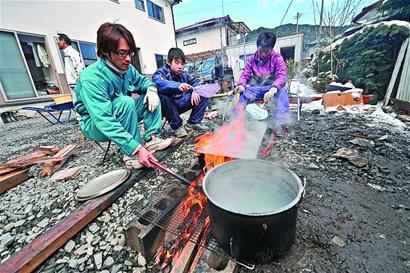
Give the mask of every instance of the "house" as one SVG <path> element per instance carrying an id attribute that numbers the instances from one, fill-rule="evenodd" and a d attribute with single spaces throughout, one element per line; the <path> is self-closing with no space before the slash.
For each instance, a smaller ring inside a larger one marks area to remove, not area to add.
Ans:
<path id="1" fill-rule="evenodd" d="M 153 74 L 157 68 L 163 65 L 164 57 L 169 49 L 176 44 L 174 28 L 173 7 L 182 0 L 133 0 L 67 1 L 22 1 L 0 0 L 0 16 L 1 20 L 0 31 L 0 107 L 5 106 L 51 100 L 46 89 L 54 85 L 62 93 L 68 93 L 67 83 L 64 73 L 64 65 L 62 56 L 56 42 L 59 33 L 66 33 L 73 41 L 72 46 L 79 50 L 86 66 L 90 65 L 97 60 L 96 51 L 96 31 L 103 22 L 117 22 L 127 27 L 133 34 L 138 50 L 132 61 L 135 67 L 141 72 L 149 76 Z"/>
<path id="2" fill-rule="evenodd" d="M 250 32 L 250 30 L 244 22 L 234 22 L 229 15 L 221 17 L 215 18 L 202 21 L 176 30 L 176 34 L 177 46 L 183 50 L 186 55 L 199 54 L 206 54 L 206 52 L 213 52 L 217 50 L 220 50 L 228 46 L 235 45 L 239 43 L 238 37 Z"/>

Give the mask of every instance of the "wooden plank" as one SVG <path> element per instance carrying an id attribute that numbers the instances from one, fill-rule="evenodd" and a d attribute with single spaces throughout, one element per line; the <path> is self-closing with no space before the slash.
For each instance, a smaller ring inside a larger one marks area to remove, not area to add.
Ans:
<path id="1" fill-rule="evenodd" d="M 65 244 L 71 238 L 82 229 L 103 211 L 107 208 L 119 197 L 127 190 L 131 187 L 140 179 L 144 177 L 149 173 L 148 169 L 134 170 L 131 177 L 120 186 L 114 190 L 100 197 L 88 201 L 50 228 L 44 232 L 31 243 L 27 245 L 8 259 L 5 263 L 0 264 L 0 272 L 23 272 L 27 273 L 33 271 L 52 254 Z M 192 133 L 182 139 L 177 139 L 172 147 L 165 151 L 160 151 L 155 154 L 158 160 L 163 160 L 169 152 L 173 151 L 192 135 Z"/>
<path id="2" fill-rule="evenodd" d="M 70 168 L 59 171 L 54 174 L 51 179 L 54 180 L 60 181 L 63 180 L 67 180 L 71 179 L 79 174 L 83 167 L 82 166 L 78 166 L 76 167 Z"/>
<path id="3" fill-rule="evenodd" d="M 407 42 L 407 51 L 402 69 L 398 88 L 396 96 L 396 100 L 397 99 L 410 102 L 410 42 Z"/>
<path id="4" fill-rule="evenodd" d="M 196 251 L 198 248 L 196 244 L 190 241 L 188 241 L 179 255 L 177 259 L 174 258 L 172 266 L 170 273 L 185 273 L 189 270 L 191 263 L 194 259 Z"/>
<path id="5" fill-rule="evenodd" d="M 3 168 L 5 169 L 0 169 L 0 175 L 3 175 L 7 173 L 11 173 L 10 172 L 18 170 L 18 168 Z"/>
<path id="6" fill-rule="evenodd" d="M 407 38 L 403 43 L 399 52 L 392 75 L 392 76 L 387 89 L 384 101 L 384 106 L 387 106 L 388 104 L 393 91 L 394 86 L 402 63 L 407 46 L 407 45 L 409 42 L 409 38 Z"/>
<path id="7" fill-rule="evenodd" d="M 28 173 L 28 170 L 18 170 L 0 176 L 0 193 L 2 193 L 6 191 L 11 188 L 12 188 L 21 183 L 25 181 L 30 177 Z"/>
<path id="8" fill-rule="evenodd" d="M 67 146 L 62 149 L 56 154 L 52 157 L 55 158 L 64 158 L 60 161 L 57 161 L 46 163 L 41 171 L 39 175 L 40 177 L 49 176 L 53 174 L 56 171 L 61 168 L 61 167 L 68 159 L 73 153 L 77 145 L 73 144 Z"/>

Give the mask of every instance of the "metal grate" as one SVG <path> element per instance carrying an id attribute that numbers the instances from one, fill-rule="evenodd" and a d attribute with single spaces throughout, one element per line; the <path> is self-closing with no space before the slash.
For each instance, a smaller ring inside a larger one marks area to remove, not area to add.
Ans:
<path id="1" fill-rule="evenodd" d="M 163 215 L 159 216 L 155 213 L 146 213 L 139 216 L 142 220 L 155 225 L 159 227 L 165 231 L 177 236 L 181 235 L 184 232 L 181 229 L 181 224 L 184 218 L 182 213 L 181 204 L 185 200 L 185 195 L 180 202 L 174 202 L 166 198 L 161 199 L 152 207 L 165 212 Z M 207 232 L 205 240 L 201 240 L 201 236 L 203 235 L 202 228 L 197 227 L 202 227 L 205 223 L 205 220 L 209 214 L 207 205 L 205 207 L 198 221 L 192 229 L 193 232 L 190 237 L 189 241 L 207 249 L 212 252 L 249 269 L 253 269 L 254 265 L 238 261 L 232 257 L 221 248 L 219 246 L 215 239 L 211 234 L 210 230 Z M 175 198 L 178 198 L 178 194 L 175 194 Z M 197 193 L 203 195 L 202 191 Z M 180 191 L 180 189 L 175 189 L 175 191 Z"/>

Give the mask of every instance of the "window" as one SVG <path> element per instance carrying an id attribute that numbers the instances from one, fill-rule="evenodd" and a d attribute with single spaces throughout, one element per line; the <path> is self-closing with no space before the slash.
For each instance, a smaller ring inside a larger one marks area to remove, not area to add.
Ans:
<path id="1" fill-rule="evenodd" d="M 141 10 L 145 11 L 144 1 L 142 0 L 135 0 L 135 7 Z"/>
<path id="2" fill-rule="evenodd" d="M 187 46 L 192 45 L 197 43 L 197 42 L 196 38 L 191 38 L 193 39 L 185 40 L 183 42 L 183 46 Z"/>
<path id="3" fill-rule="evenodd" d="M 167 55 L 163 55 L 155 54 L 156 64 L 157 64 L 157 68 L 161 68 L 166 62 Z"/>
<path id="4" fill-rule="evenodd" d="M 147 1 L 146 0 L 147 4 L 148 13 L 149 17 L 157 20 L 163 23 L 165 23 L 163 8 L 159 6 L 148 0 Z"/>
<path id="5" fill-rule="evenodd" d="M 97 61 L 96 46 L 95 44 L 91 43 L 79 42 L 79 43 L 84 64 L 86 67 L 92 64 Z"/>
<path id="6" fill-rule="evenodd" d="M 29 98 L 33 98 L 36 97 L 35 91 L 22 55 L 19 44 L 14 33 L 0 31 L 0 36 L 0 88 L 4 93 L 6 99 L 9 100 Z"/>

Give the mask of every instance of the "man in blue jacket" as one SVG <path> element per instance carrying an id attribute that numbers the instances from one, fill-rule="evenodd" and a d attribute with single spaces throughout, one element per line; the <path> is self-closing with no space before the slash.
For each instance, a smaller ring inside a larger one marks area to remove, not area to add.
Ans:
<path id="1" fill-rule="evenodd" d="M 159 89 L 159 96 L 161 103 L 161 107 L 163 114 L 166 118 L 170 126 L 175 132 L 177 137 L 182 137 L 187 135 L 187 130 L 205 130 L 209 129 L 205 125 L 201 124 L 209 99 L 199 95 L 195 92 L 195 88 L 200 86 L 199 80 L 193 78 L 185 71 L 183 69 L 185 65 L 185 56 L 182 50 L 178 48 L 171 48 L 168 53 L 167 59 L 167 63 L 153 74 L 152 80 Z M 185 112 L 192 109 L 190 116 L 187 123 L 184 128 L 180 114 Z"/>

